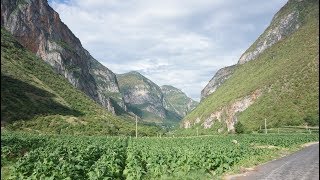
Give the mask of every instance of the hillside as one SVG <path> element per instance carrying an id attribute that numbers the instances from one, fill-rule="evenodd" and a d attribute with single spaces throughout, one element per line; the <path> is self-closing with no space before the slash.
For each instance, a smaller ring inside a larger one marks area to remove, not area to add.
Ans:
<path id="1" fill-rule="evenodd" d="M 164 85 L 160 87 L 162 92 L 164 96 L 164 107 L 168 110 L 176 113 L 180 116 L 182 117 L 186 116 L 186 114 L 193 110 L 198 104 L 199 103 L 195 101 L 190 98 L 183 92 L 181 90 L 169 85 Z"/>
<path id="2" fill-rule="evenodd" d="M 312 121 L 319 124 L 319 52 L 318 46 L 319 46 L 319 0 L 310 0 L 300 1 L 290 0 L 275 16 L 267 29 L 247 51 L 241 56 L 239 61 L 232 71 L 232 73 L 226 73 L 228 76 L 213 92 L 201 101 L 198 107 L 185 117 L 181 123 L 181 127 L 186 128 L 190 131 L 195 131 L 199 126 L 201 130 L 208 133 L 225 132 L 234 132 L 234 126 L 237 122 L 241 122 L 244 126 L 247 132 L 256 131 L 264 124 L 264 120 L 266 119 L 268 127 L 278 127 L 288 125 L 302 125 L 308 122 Z"/>
<path id="3" fill-rule="evenodd" d="M 87 50 L 83 48 L 81 42 L 63 22 L 59 19 L 59 14 L 52 9 L 48 4 L 47 0 L 3 0 L 1 3 L 1 26 L 7 30 L 27 49 L 34 53 L 52 67 L 55 71 L 63 76 L 75 87 L 83 92 L 92 99 L 103 106 L 112 113 L 121 114 L 125 108 L 123 100 L 119 90 L 116 75 L 110 70 L 93 58 Z"/>
<path id="4" fill-rule="evenodd" d="M 9 32 L 1 28 L 1 125 L 4 129 L 22 131 L 28 131 L 38 133 L 79 134 L 90 135 L 96 134 L 113 135 L 135 135 L 135 123 L 126 116 L 115 116 L 89 98 L 86 94 L 72 86 L 63 76 L 56 73 L 53 68 L 37 57 L 31 52 L 27 50 L 18 42 L 13 38 Z M 154 135 L 159 129 L 155 127 L 143 126 L 139 126 L 139 135 Z"/>
<path id="5" fill-rule="evenodd" d="M 120 89 L 129 112 L 133 112 L 138 116 L 144 121 L 165 124 L 174 124 L 180 121 L 182 117 L 174 111 L 165 108 L 164 103 L 164 96 L 160 87 L 156 84 L 136 71 L 126 73 L 117 75 L 118 80 Z"/>

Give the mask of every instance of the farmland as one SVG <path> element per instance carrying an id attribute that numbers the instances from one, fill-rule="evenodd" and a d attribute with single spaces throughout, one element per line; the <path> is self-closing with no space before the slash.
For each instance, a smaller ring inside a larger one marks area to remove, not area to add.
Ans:
<path id="1" fill-rule="evenodd" d="M 230 171 L 242 164 L 265 161 L 278 152 L 295 148 L 301 144 L 313 141 L 318 141 L 318 133 L 306 134 L 267 134 L 221 135 L 177 138 L 167 137 L 158 138 L 154 137 L 137 138 L 123 137 L 89 136 L 80 136 L 78 137 L 62 135 L 36 135 L 16 133 L 2 133 L 1 138 L 1 162 L 2 174 L 5 173 L 5 179 L 25 179 L 28 177 L 32 179 L 127 179 L 180 179 L 181 177 L 193 179 L 218 177 L 222 174 Z"/>

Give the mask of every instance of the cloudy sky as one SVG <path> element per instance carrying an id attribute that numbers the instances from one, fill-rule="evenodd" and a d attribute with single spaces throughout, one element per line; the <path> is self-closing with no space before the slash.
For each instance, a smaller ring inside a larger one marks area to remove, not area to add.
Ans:
<path id="1" fill-rule="evenodd" d="M 237 63 L 240 56 L 258 37 L 269 24 L 274 15 L 288 0 L 171 0 L 49 0 L 49 4 L 59 13 L 62 20 L 80 40 L 82 44 L 91 54 L 95 58 L 115 73 L 123 73 L 131 71 L 137 71 L 159 85 L 172 85 L 180 89 L 193 99 L 199 100 L 201 91 L 219 68 Z"/>

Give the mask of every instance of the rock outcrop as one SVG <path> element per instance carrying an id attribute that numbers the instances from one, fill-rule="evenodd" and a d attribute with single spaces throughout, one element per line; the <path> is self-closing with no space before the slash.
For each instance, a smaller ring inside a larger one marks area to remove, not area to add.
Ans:
<path id="1" fill-rule="evenodd" d="M 245 110 L 256 101 L 256 99 L 260 97 L 261 95 L 261 90 L 256 90 L 250 95 L 244 97 L 227 106 L 223 107 L 219 110 L 212 113 L 211 114 L 209 118 L 205 119 L 202 125 L 205 128 L 209 128 L 213 125 L 215 120 L 218 120 L 220 123 L 222 120 L 226 123 L 228 132 L 229 131 L 234 131 L 234 126 L 237 121 L 237 113 L 242 112 Z M 224 120 L 222 117 L 222 115 L 225 115 Z"/>
<path id="2" fill-rule="evenodd" d="M 298 10 L 293 9 L 293 11 L 287 13 L 283 13 L 283 11 L 279 11 L 273 18 L 270 25 L 269 26 L 264 32 L 256 41 L 240 58 L 238 62 L 238 64 L 242 64 L 254 59 L 257 57 L 268 48 L 294 32 L 300 27 L 299 14 Z"/>
<path id="3" fill-rule="evenodd" d="M 216 91 L 216 89 L 230 77 L 233 73 L 236 66 L 237 65 L 235 65 L 231 66 L 225 67 L 217 71 L 215 75 L 214 76 L 205 87 L 201 92 L 201 101 L 209 95 Z"/>
<path id="4" fill-rule="evenodd" d="M 304 3 L 297 0 L 289 0 L 287 4 L 283 7 L 276 13 L 267 29 L 263 32 L 255 42 L 243 53 L 239 59 L 237 64 L 232 66 L 225 67 L 217 71 L 213 78 L 209 82 L 201 92 L 201 100 L 202 100 L 209 95 L 216 91 L 216 89 L 222 85 L 227 78 L 231 77 L 237 65 L 242 64 L 255 59 L 263 52 L 270 47 L 280 41 L 294 32 L 301 26 L 301 22 L 299 19 L 300 14 L 298 9 L 300 4 Z"/>
<path id="5" fill-rule="evenodd" d="M 222 107 L 218 110 L 211 113 L 209 117 L 204 120 L 201 124 L 202 127 L 206 129 L 211 128 L 214 124 L 215 121 L 217 121 L 225 123 L 227 127 L 227 131 L 230 132 L 230 131 L 234 131 L 234 126 L 237 121 L 237 113 L 242 112 L 248 108 L 250 106 L 260 97 L 262 93 L 260 89 L 258 89 L 249 95 L 239 99 L 232 103 L 226 106 Z M 197 117 L 193 122 L 189 121 L 184 121 L 182 125 L 183 127 L 184 128 L 189 128 L 193 125 L 195 125 L 201 122 L 199 117 Z"/>
<path id="6" fill-rule="evenodd" d="M 88 51 L 83 48 L 80 41 L 60 19 L 58 13 L 53 10 L 48 4 L 46 0 L 3 0 L 1 3 L 1 26 L 13 34 L 14 37 L 25 47 L 41 58 L 47 63 L 54 68 L 55 71 L 65 77 L 71 84 L 79 89 L 95 101 L 107 108 L 111 112 L 115 113 L 115 107 L 121 107 L 125 108 L 123 100 L 120 92 L 115 74 L 92 57 Z"/>
<path id="7" fill-rule="evenodd" d="M 199 103 L 195 101 L 190 98 L 183 92 L 181 90 L 169 85 L 164 85 L 160 87 L 162 92 L 164 96 L 164 106 L 167 110 L 175 112 L 182 117 L 186 116 L 186 114 L 195 108 L 198 104 Z"/>

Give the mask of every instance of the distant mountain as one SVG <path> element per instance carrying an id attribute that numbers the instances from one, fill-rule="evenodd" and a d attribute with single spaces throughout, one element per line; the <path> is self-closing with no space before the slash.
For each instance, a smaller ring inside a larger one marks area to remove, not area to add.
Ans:
<path id="1" fill-rule="evenodd" d="M 118 75 L 117 76 L 119 84 L 120 90 L 124 98 L 124 100 L 128 108 L 128 110 L 133 112 L 146 121 L 161 122 L 166 116 L 166 111 L 162 104 L 163 100 L 163 95 L 159 86 L 154 83 L 139 73 L 134 71 Z"/>
<path id="2" fill-rule="evenodd" d="M 180 116 L 183 117 L 185 116 L 198 105 L 198 102 L 195 101 L 190 98 L 183 92 L 181 90 L 169 85 L 164 85 L 160 87 L 162 92 L 164 96 L 164 108 L 168 110 L 176 113 Z"/>
<path id="3" fill-rule="evenodd" d="M 120 89 L 129 112 L 132 112 L 139 116 L 142 120 L 147 122 L 164 123 L 175 123 L 179 122 L 181 118 L 185 116 L 185 113 L 192 109 L 196 103 L 189 98 L 181 91 L 171 86 L 162 86 L 161 88 L 156 84 L 136 71 L 126 73 L 117 75 L 118 80 Z M 176 99 L 176 102 L 172 102 Z"/>
<path id="4" fill-rule="evenodd" d="M 258 130 L 261 125 L 263 126 L 265 118 L 269 127 L 276 127 L 288 125 L 302 125 L 312 121 L 319 123 L 319 106 L 318 102 L 319 98 L 319 27 L 319 0 L 290 0 L 274 16 L 269 26 L 251 46 L 243 54 L 236 65 L 224 68 L 218 71 L 209 83 L 202 91 L 202 99 L 200 104 L 189 114 L 185 117 L 181 123 L 181 127 L 191 130 L 198 126 L 213 132 L 233 132 L 236 123 L 240 121 L 248 132 Z"/>
<path id="5" fill-rule="evenodd" d="M 31 51 L 27 50 L 5 29 L 1 28 L 1 126 L 5 129 L 38 133 L 62 134 L 105 135 L 135 135 L 135 121 L 128 116 L 116 116 L 112 114 L 91 99 L 84 93 L 70 84 L 65 77 L 54 72 L 54 69 L 44 61 L 36 56 Z M 155 135 L 159 130 L 158 128 L 139 124 L 139 135 Z"/>
<path id="6" fill-rule="evenodd" d="M 1 0 L 1 26 L 13 34 L 14 37 L 26 48 L 33 52 L 47 63 L 54 68 L 55 72 L 62 75 L 74 86 L 82 91 L 91 98 L 113 113 L 121 113 L 125 107 L 124 102 L 120 93 L 116 76 L 112 71 L 105 67 L 92 57 L 88 51 L 83 48 L 80 41 L 60 19 L 58 14 L 48 5 L 47 0 Z"/>

